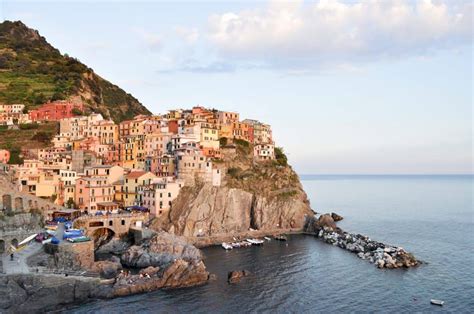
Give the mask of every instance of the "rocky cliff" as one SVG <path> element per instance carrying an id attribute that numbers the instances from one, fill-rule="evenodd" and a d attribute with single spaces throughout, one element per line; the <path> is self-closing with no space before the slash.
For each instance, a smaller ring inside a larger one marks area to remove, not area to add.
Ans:
<path id="1" fill-rule="evenodd" d="M 191 238 L 200 238 L 226 236 L 238 236 L 253 230 L 269 234 L 282 232 L 302 230 L 306 217 L 314 214 L 311 209 L 308 200 L 297 175 L 286 162 L 286 156 L 273 161 L 261 162 L 255 162 L 252 157 L 253 149 L 249 143 L 237 142 L 235 148 L 227 148 L 223 150 L 223 160 L 217 162 L 226 174 L 222 181 L 221 186 L 213 186 L 209 183 L 197 183 L 193 186 L 183 188 L 178 197 L 173 203 L 168 215 L 159 219 L 154 223 L 152 227 Z"/>

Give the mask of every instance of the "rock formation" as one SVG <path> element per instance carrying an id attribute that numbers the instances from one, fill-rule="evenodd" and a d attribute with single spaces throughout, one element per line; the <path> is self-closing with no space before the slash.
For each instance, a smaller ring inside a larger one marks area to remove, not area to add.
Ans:
<path id="1" fill-rule="evenodd" d="M 317 219 L 313 217 L 308 218 L 305 227 L 305 232 L 314 234 L 325 242 L 347 250 L 356 254 L 360 258 L 375 264 L 379 268 L 398 268 L 403 267 L 408 268 L 422 264 L 410 253 L 406 252 L 403 248 L 386 244 L 371 240 L 369 237 L 358 234 L 352 234 L 344 231 L 337 227 L 331 214 L 324 214 Z"/>
<path id="2" fill-rule="evenodd" d="M 173 204 L 172 208 L 166 217 L 162 217 L 152 226 L 158 230 L 165 230 L 171 233 L 188 237 L 213 237 L 223 235 L 233 236 L 252 230 L 267 231 L 274 234 L 279 231 L 302 230 L 306 216 L 314 214 L 309 206 L 309 202 L 297 175 L 290 166 L 277 160 L 262 162 L 254 162 L 252 156 L 252 149 L 246 146 L 237 146 L 236 152 L 228 153 L 224 150 L 222 166 L 223 172 L 227 171 L 220 186 L 213 186 L 209 183 L 197 183 L 193 186 L 184 187 Z"/>
<path id="3" fill-rule="evenodd" d="M 243 270 L 239 271 L 232 271 L 228 273 L 228 283 L 233 284 L 231 283 L 236 283 L 240 282 L 242 278 L 249 276 L 251 273 L 247 270 Z"/>

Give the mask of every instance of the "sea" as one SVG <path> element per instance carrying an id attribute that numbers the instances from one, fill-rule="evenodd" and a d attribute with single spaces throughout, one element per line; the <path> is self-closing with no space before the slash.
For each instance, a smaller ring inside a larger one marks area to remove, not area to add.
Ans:
<path id="1" fill-rule="evenodd" d="M 287 242 L 271 241 L 260 247 L 243 248 L 226 251 L 219 247 L 204 248 L 205 263 L 210 272 L 217 275 L 217 279 L 204 286 L 177 290 L 161 291 L 110 300 L 102 300 L 82 305 L 69 310 L 75 313 L 318 313 L 366 313 L 445 312 L 474 313 L 474 239 L 473 176 L 465 175 L 422 176 L 418 175 L 311 175 L 300 177 L 311 202 L 312 207 L 317 213 L 336 212 L 345 218 L 337 224 L 346 231 L 367 235 L 375 240 L 403 247 L 425 263 L 421 266 L 410 269 L 381 270 L 345 250 L 327 244 L 312 236 L 298 235 L 290 236 Z M 227 284 L 227 271 L 247 269 L 253 274 L 237 284 Z M 446 301 L 442 307 L 430 304 L 430 298 Z"/>

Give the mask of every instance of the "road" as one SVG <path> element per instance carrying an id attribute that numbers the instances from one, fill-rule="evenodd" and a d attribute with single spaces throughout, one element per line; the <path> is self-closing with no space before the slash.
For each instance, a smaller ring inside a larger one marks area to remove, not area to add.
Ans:
<path id="1" fill-rule="evenodd" d="M 40 243 L 33 241 L 24 248 L 14 253 L 14 258 L 12 261 L 9 254 L 3 254 L 2 257 L 3 268 L 3 272 L 7 274 L 22 273 L 29 273 L 29 269 L 26 262 L 27 258 L 41 250 L 42 246 Z"/>

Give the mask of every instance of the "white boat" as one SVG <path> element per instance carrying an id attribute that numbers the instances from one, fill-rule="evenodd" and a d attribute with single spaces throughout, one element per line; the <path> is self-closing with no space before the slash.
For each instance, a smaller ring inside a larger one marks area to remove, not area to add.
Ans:
<path id="1" fill-rule="evenodd" d="M 225 242 L 224 242 L 221 244 L 224 249 L 227 250 L 232 250 L 233 248 L 233 246 L 232 245 Z"/>
<path id="2" fill-rule="evenodd" d="M 440 306 L 443 306 L 444 305 L 444 301 L 435 299 L 431 299 L 430 303 L 431 301 L 431 305 L 432 304 Z"/>
<path id="3" fill-rule="evenodd" d="M 264 237 L 265 240 L 270 241 L 271 241 L 271 238 L 269 237 Z"/>
<path id="4" fill-rule="evenodd" d="M 246 241 L 254 245 L 260 245 L 264 243 L 264 240 L 256 239 L 247 239 Z"/>

